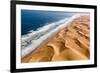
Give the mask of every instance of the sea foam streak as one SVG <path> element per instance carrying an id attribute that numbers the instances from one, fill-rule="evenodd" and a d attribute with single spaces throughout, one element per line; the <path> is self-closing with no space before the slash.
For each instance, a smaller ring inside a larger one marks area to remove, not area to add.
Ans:
<path id="1" fill-rule="evenodd" d="M 51 35 L 55 34 L 59 31 L 65 27 L 76 18 L 80 16 L 81 15 L 77 14 L 69 18 L 66 18 L 62 20 L 58 21 L 54 23 L 48 24 L 40 28 L 35 31 L 29 31 L 31 32 L 27 34 L 23 36 L 22 35 L 21 42 L 21 56 L 23 57 L 28 54 L 35 49 L 44 41 L 50 37 L 51 37 Z"/>

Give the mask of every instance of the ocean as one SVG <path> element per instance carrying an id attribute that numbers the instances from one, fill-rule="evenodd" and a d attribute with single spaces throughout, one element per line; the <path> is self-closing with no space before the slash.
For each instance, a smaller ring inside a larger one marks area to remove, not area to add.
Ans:
<path id="1" fill-rule="evenodd" d="M 75 13 L 69 12 L 55 11 L 48 11 L 34 10 L 26 10 L 22 9 L 21 12 L 21 35 L 24 35 L 28 33 L 33 30 L 34 31 L 38 30 L 37 29 L 42 27 L 48 24 L 55 25 L 50 23 L 54 23 L 63 19 L 72 17 Z"/>

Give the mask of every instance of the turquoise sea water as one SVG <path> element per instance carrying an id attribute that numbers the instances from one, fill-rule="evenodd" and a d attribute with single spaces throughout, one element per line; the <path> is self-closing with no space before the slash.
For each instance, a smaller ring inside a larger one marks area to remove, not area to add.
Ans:
<path id="1" fill-rule="evenodd" d="M 63 19 L 68 18 L 75 14 L 75 13 L 68 12 L 54 11 L 47 11 L 33 10 L 21 10 L 21 34 L 24 35 L 28 33 L 29 31 L 34 30 L 34 31 L 41 27 L 42 27 L 48 24 L 56 22 Z"/>

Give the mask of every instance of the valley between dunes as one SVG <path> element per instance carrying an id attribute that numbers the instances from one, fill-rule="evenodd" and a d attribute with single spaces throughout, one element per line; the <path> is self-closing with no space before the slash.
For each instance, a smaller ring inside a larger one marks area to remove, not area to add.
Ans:
<path id="1" fill-rule="evenodd" d="M 57 34 L 43 42 L 47 42 L 45 43 L 44 43 L 36 49 L 29 54 L 22 58 L 21 59 L 22 63 L 40 62 L 44 62 L 59 61 L 65 61 L 80 60 L 88 60 L 90 57 L 90 16 L 88 15 L 81 15 L 81 16 L 75 19 L 66 27 L 58 32 Z"/>

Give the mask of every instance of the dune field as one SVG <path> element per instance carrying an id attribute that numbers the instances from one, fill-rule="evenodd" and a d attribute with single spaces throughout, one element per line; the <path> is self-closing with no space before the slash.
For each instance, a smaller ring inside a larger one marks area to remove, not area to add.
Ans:
<path id="1" fill-rule="evenodd" d="M 44 43 L 43 43 L 38 47 L 34 50 L 30 52 L 30 53 L 25 56 L 21 58 L 22 63 L 27 63 L 40 62 L 44 62 L 59 61 L 70 61 L 74 60 L 72 61 L 77 60 L 88 60 L 90 57 L 90 16 L 88 15 L 81 15 L 80 17 L 76 17 L 71 23 L 68 23 L 70 24 L 56 33 L 56 34 L 50 36 L 53 36 L 49 38 L 42 42 L 46 42 Z"/>

